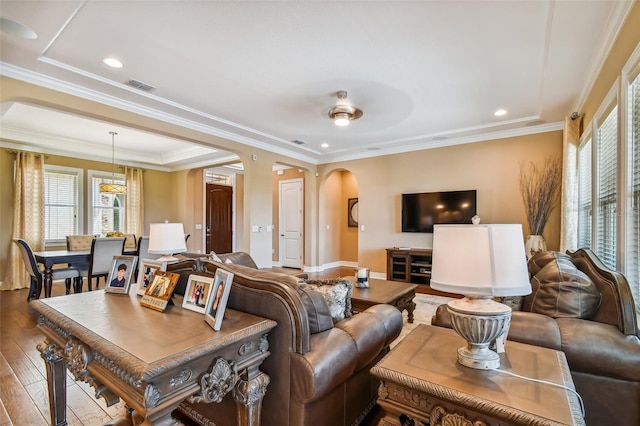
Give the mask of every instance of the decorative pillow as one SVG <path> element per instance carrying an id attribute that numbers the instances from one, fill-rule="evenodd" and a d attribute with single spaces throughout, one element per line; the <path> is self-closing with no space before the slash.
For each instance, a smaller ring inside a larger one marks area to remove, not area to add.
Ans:
<path id="1" fill-rule="evenodd" d="M 570 318 L 589 319 L 597 312 L 601 301 L 601 294 L 596 286 L 586 274 L 581 271 L 574 265 L 569 256 L 562 253 L 554 253 L 554 261 L 547 262 L 531 280 L 532 290 L 531 312 L 543 314 L 555 318 Z"/>
<path id="2" fill-rule="evenodd" d="M 347 279 L 338 278 L 331 280 L 303 280 L 301 281 L 311 286 L 315 290 L 322 294 L 328 306 L 334 323 L 335 323 L 351 316 L 351 308 L 352 310 L 351 300 L 353 289 L 353 283 Z"/>
<path id="3" fill-rule="evenodd" d="M 222 263 L 222 261 L 218 255 L 213 251 L 211 251 L 210 254 L 210 259 L 214 260 L 214 261 Z"/>
<path id="4" fill-rule="evenodd" d="M 224 263 L 227 264 L 233 264 L 233 262 L 228 258 L 226 259 L 225 259 Z"/>

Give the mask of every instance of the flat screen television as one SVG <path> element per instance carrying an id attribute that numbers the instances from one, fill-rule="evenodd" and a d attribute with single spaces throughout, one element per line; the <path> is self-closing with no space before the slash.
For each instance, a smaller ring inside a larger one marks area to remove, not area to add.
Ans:
<path id="1" fill-rule="evenodd" d="M 402 232 L 433 233 L 433 224 L 471 224 L 471 219 L 476 213 L 476 190 L 464 190 L 460 191 L 434 192 L 424 193 L 402 194 Z"/>

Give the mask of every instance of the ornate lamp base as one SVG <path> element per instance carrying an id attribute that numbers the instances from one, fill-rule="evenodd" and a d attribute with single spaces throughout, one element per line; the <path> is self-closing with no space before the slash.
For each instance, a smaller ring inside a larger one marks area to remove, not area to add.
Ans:
<path id="1" fill-rule="evenodd" d="M 489 348 L 489 344 L 506 331 L 510 323 L 511 313 L 511 308 L 503 304 L 494 301 L 489 297 L 483 297 L 465 296 L 465 298 L 452 301 L 447 304 L 454 330 L 467 341 L 468 345 L 458 349 L 458 362 L 465 366 L 478 369 L 497 369 L 500 365 L 499 355 Z"/>

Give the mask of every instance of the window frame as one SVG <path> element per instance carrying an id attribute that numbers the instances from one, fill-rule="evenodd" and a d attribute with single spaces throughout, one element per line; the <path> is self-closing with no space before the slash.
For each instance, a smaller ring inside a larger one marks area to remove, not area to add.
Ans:
<path id="1" fill-rule="evenodd" d="M 66 174 L 75 176 L 77 185 L 76 190 L 76 216 L 75 225 L 76 229 L 75 233 L 81 233 L 84 225 L 84 212 L 85 208 L 84 197 L 84 169 L 45 163 L 44 165 L 45 183 L 46 181 L 46 175 L 52 173 Z M 66 245 L 66 239 L 45 239 L 45 247 L 50 247 L 55 246 Z M 48 233 L 46 228 L 48 223 L 46 211 L 48 205 L 45 200 L 45 237 Z"/>
<path id="2" fill-rule="evenodd" d="M 87 208 L 88 234 L 104 236 L 101 229 L 94 229 L 94 208 L 107 208 L 100 206 L 94 206 L 94 185 L 93 183 L 94 179 L 105 179 L 111 181 L 112 177 L 116 182 L 124 184 L 125 182 L 125 175 L 120 173 L 113 173 L 104 171 L 88 170 L 87 174 L 88 198 Z M 126 203 L 121 207 L 123 230 L 120 231 L 123 232 L 126 225 Z"/>

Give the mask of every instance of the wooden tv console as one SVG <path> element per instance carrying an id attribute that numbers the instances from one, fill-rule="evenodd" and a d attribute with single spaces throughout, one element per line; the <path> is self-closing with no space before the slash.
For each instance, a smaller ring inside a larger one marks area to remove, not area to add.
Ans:
<path id="1" fill-rule="evenodd" d="M 394 281 L 399 281 L 417 284 L 429 285 L 431 277 L 432 253 L 432 249 L 408 248 L 387 248 L 387 280 Z"/>

